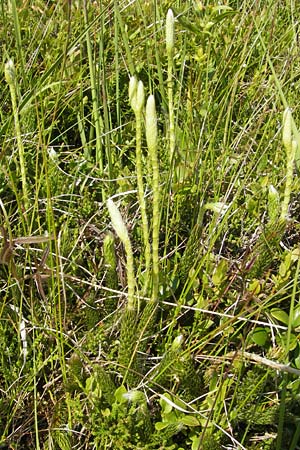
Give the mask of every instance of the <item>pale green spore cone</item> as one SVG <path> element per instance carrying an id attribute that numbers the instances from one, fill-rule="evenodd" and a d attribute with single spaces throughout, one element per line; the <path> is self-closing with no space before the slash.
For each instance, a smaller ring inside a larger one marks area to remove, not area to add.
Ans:
<path id="1" fill-rule="evenodd" d="M 129 239 L 129 237 L 127 229 L 120 212 L 116 205 L 115 204 L 112 199 L 108 199 L 107 202 L 107 206 L 111 219 L 112 225 L 118 236 L 124 245 Z"/>
<path id="2" fill-rule="evenodd" d="M 148 98 L 146 105 L 146 136 L 147 144 L 149 152 L 151 159 L 153 153 L 156 154 L 157 148 L 157 134 L 158 136 L 157 127 L 157 119 L 154 95 L 150 95 Z"/>
<path id="3" fill-rule="evenodd" d="M 145 97 L 144 90 L 144 86 L 142 81 L 137 81 L 136 77 L 134 76 L 130 78 L 129 87 L 129 100 L 132 108 L 136 115 L 142 112 L 144 105 Z"/>
<path id="4" fill-rule="evenodd" d="M 10 58 L 5 65 L 4 73 L 5 71 L 5 79 L 8 85 L 14 85 L 15 83 L 16 78 L 15 67 L 13 62 Z"/>
<path id="5" fill-rule="evenodd" d="M 172 9 L 169 9 L 167 13 L 166 22 L 166 47 L 167 53 L 169 57 L 172 57 L 174 48 L 174 15 Z"/>
<path id="6" fill-rule="evenodd" d="M 77 353 L 73 352 L 68 362 L 69 367 L 73 375 L 75 375 L 78 379 L 82 379 L 83 365 L 82 361 Z"/>
<path id="7" fill-rule="evenodd" d="M 135 76 L 131 76 L 129 82 L 129 93 L 128 91 L 129 97 L 129 101 L 132 108 L 134 109 L 133 107 L 133 103 L 135 99 L 137 88 L 137 86 L 138 82 L 136 77 Z"/>

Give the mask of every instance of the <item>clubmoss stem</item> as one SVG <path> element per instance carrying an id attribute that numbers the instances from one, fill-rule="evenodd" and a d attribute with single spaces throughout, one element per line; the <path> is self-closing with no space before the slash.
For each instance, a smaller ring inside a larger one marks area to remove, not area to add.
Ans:
<path id="1" fill-rule="evenodd" d="M 159 281 L 159 240 L 160 218 L 160 206 L 159 171 L 159 167 L 157 151 L 157 120 L 154 95 L 149 95 L 146 106 L 146 137 L 150 158 L 151 158 L 152 174 L 153 202 L 153 218 L 152 241 L 152 260 L 153 264 L 152 291 L 152 301 L 158 301 Z"/>
<path id="2" fill-rule="evenodd" d="M 137 183 L 138 197 L 141 213 L 144 248 L 145 260 L 145 271 L 146 275 L 144 285 L 144 293 L 146 294 L 149 282 L 149 278 L 151 262 L 151 254 L 149 236 L 149 228 L 146 210 L 146 204 L 144 191 L 143 178 L 142 149 L 142 116 L 144 105 L 145 96 L 144 93 L 144 87 L 142 81 L 137 81 L 136 77 L 131 77 L 129 85 L 129 98 L 131 106 L 135 114 L 136 124 L 136 165 Z"/>

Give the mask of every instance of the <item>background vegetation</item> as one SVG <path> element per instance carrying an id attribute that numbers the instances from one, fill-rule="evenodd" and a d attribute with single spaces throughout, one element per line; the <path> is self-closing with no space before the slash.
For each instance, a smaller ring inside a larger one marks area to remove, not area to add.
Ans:
<path id="1" fill-rule="evenodd" d="M 0 189 L 1 228 L 0 281 L 0 447 L 4 449 L 233 449 L 298 449 L 300 443 L 299 402 L 300 365 L 299 242 L 299 125 L 299 11 L 294 0 L 192 1 L 99 0 L 87 1 L 1 0 L 0 37 L 2 47 Z M 157 124 L 153 110 L 155 99 Z"/>

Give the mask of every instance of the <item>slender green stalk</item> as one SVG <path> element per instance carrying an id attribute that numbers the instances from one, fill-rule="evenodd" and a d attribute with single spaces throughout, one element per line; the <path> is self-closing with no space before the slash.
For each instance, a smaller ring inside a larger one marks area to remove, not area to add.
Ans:
<path id="1" fill-rule="evenodd" d="M 280 450 L 282 449 L 284 425 L 286 413 L 286 405 L 287 389 L 288 379 L 287 374 L 283 374 L 283 379 L 281 383 L 281 392 L 279 409 L 278 416 L 277 436 L 276 443 L 276 450 Z"/>
<path id="2" fill-rule="evenodd" d="M 92 45 L 88 28 L 86 34 L 86 41 L 88 57 L 90 77 L 93 112 L 93 117 L 95 126 L 96 136 L 96 162 L 98 167 L 100 171 L 100 175 L 103 176 L 103 156 L 102 137 L 103 123 L 102 118 L 99 111 L 99 93 L 97 87 L 95 69 L 95 64 L 92 49 Z M 84 16 L 85 22 L 87 29 L 89 26 L 87 4 L 84 0 Z"/>
<path id="3" fill-rule="evenodd" d="M 174 111 L 173 88 L 173 69 L 174 47 L 174 16 L 173 12 L 170 8 L 167 13 L 166 24 L 166 46 L 168 65 L 167 74 L 168 101 L 169 115 L 169 151 L 170 163 L 173 159 L 175 148 L 175 126 Z"/>
<path id="4" fill-rule="evenodd" d="M 144 291 L 146 294 L 148 286 L 151 261 L 151 254 L 149 238 L 149 228 L 146 207 L 145 195 L 144 191 L 143 178 L 142 149 L 142 116 L 144 105 L 144 87 L 142 81 L 137 82 L 136 77 L 131 77 L 129 85 L 129 98 L 131 106 L 135 114 L 136 124 L 136 163 L 137 183 L 138 197 L 141 213 L 143 238 L 145 257 L 145 269 L 146 275 L 144 285 Z"/>
<path id="5" fill-rule="evenodd" d="M 38 400 L 37 383 L 37 379 L 36 375 L 38 372 L 37 367 L 36 354 L 36 350 L 34 344 L 33 347 L 33 377 L 34 381 L 33 385 L 34 405 L 34 419 L 35 439 L 35 445 L 37 450 L 41 449 L 40 448 L 39 435 L 38 410 Z M 34 343 L 35 334 L 35 330 L 33 330 L 33 341 Z"/>
<path id="6" fill-rule="evenodd" d="M 299 441 L 300 439 L 300 423 L 297 423 L 296 425 L 296 429 L 295 429 L 291 444 L 290 445 L 290 449 L 296 449 Z"/>
<path id="7" fill-rule="evenodd" d="M 146 137 L 149 154 L 151 159 L 152 171 L 153 204 L 153 218 L 152 241 L 153 278 L 152 283 L 152 301 L 158 301 L 159 281 L 159 240 L 160 218 L 160 199 L 159 176 L 159 167 L 157 151 L 157 120 L 154 95 L 149 95 L 146 106 Z"/>
<path id="8" fill-rule="evenodd" d="M 5 79 L 9 86 L 12 104 L 16 136 L 19 155 L 19 161 L 21 177 L 22 184 L 23 198 L 25 209 L 27 210 L 29 206 L 28 190 L 26 176 L 26 170 L 25 155 L 24 149 L 21 132 L 21 128 L 19 118 L 19 114 L 17 105 L 16 82 L 16 76 L 15 67 L 13 61 L 9 60 L 5 65 Z"/>
<path id="9" fill-rule="evenodd" d="M 86 137 L 84 125 L 84 119 L 83 115 L 81 118 L 80 112 L 77 112 L 77 120 L 78 128 L 81 140 L 82 146 L 84 153 L 84 157 L 86 161 L 90 161 L 91 159 L 90 155 L 90 151 L 88 143 Z"/>
<path id="10" fill-rule="evenodd" d="M 159 83 L 158 87 L 161 97 L 162 105 L 162 109 L 168 111 L 168 101 L 167 97 L 164 77 L 163 73 L 164 71 L 162 64 L 162 60 L 160 54 L 160 47 L 159 32 L 161 20 L 159 13 L 158 4 L 154 9 L 154 30 L 155 28 L 154 37 L 155 58 L 156 64 L 156 70 Z"/>
<path id="11" fill-rule="evenodd" d="M 115 15 L 114 24 L 114 49 L 115 71 L 115 83 L 116 83 L 115 87 L 116 109 L 116 121 L 118 129 L 122 128 L 121 127 L 121 118 L 120 95 L 120 73 L 119 50 L 120 52 L 119 45 L 119 26 L 117 18 L 118 0 L 114 0 L 114 17 Z M 117 143 L 120 144 L 121 140 L 121 133 L 119 132 L 117 136 Z"/>
<path id="12" fill-rule="evenodd" d="M 98 83 L 101 87 L 102 97 L 103 121 L 103 137 L 105 153 L 105 163 L 107 164 L 108 174 L 109 179 L 114 178 L 113 169 L 113 149 L 111 145 L 111 141 L 110 132 L 112 127 L 110 114 L 109 110 L 108 99 L 108 90 L 107 81 L 109 77 L 107 72 L 108 68 L 106 63 L 105 50 L 105 16 L 106 15 L 102 14 L 102 19 L 100 31 L 99 42 L 99 56 L 100 54 L 99 63 L 99 79 Z M 102 9 L 103 5 L 101 0 L 100 4 Z"/>
<path id="13" fill-rule="evenodd" d="M 254 18 L 254 23 L 258 32 L 258 36 L 260 40 L 260 42 L 264 51 L 266 59 L 270 67 L 272 74 L 274 78 L 274 81 L 278 91 L 282 102 L 285 108 L 288 108 L 288 104 L 282 89 L 281 84 L 278 78 L 273 64 L 268 51 L 265 44 L 260 31 L 256 22 Z M 300 157 L 299 153 L 300 151 L 300 134 L 294 121 L 293 118 L 291 118 L 293 134 L 294 134 L 296 142 L 297 142 L 297 149 L 296 162 L 298 168 Z"/>
<path id="14" fill-rule="evenodd" d="M 290 299 L 289 312 L 289 320 L 286 338 L 286 346 L 285 350 L 286 360 L 285 359 L 286 364 L 290 364 L 289 356 L 290 350 L 290 346 L 292 335 L 292 317 L 294 316 L 295 312 L 295 303 L 297 306 L 297 301 L 298 283 L 300 271 L 300 259 L 298 259 L 295 273 L 293 283 L 293 287 Z"/>
<path id="15" fill-rule="evenodd" d="M 115 8 L 114 9 L 115 16 L 118 22 L 120 28 L 122 39 L 124 45 L 127 58 L 128 62 L 129 71 L 131 74 L 135 74 L 135 67 L 131 53 L 127 31 L 125 28 L 124 24 L 119 8 L 119 2 L 116 0 L 114 4 Z"/>

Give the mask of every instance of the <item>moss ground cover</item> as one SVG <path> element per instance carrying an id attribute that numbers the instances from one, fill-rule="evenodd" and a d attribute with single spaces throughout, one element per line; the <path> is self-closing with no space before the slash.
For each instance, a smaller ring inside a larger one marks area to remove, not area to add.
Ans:
<path id="1" fill-rule="evenodd" d="M 9 0 L 1 3 L 0 38 L 2 46 L 0 188 L 0 449 L 168 449 L 172 450 L 247 449 L 297 450 L 300 444 L 299 408 L 300 404 L 299 203 L 300 118 L 298 101 L 300 64 L 298 34 L 300 15 L 295 1 L 141 1 L 109 0 L 57 2 Z"/>

